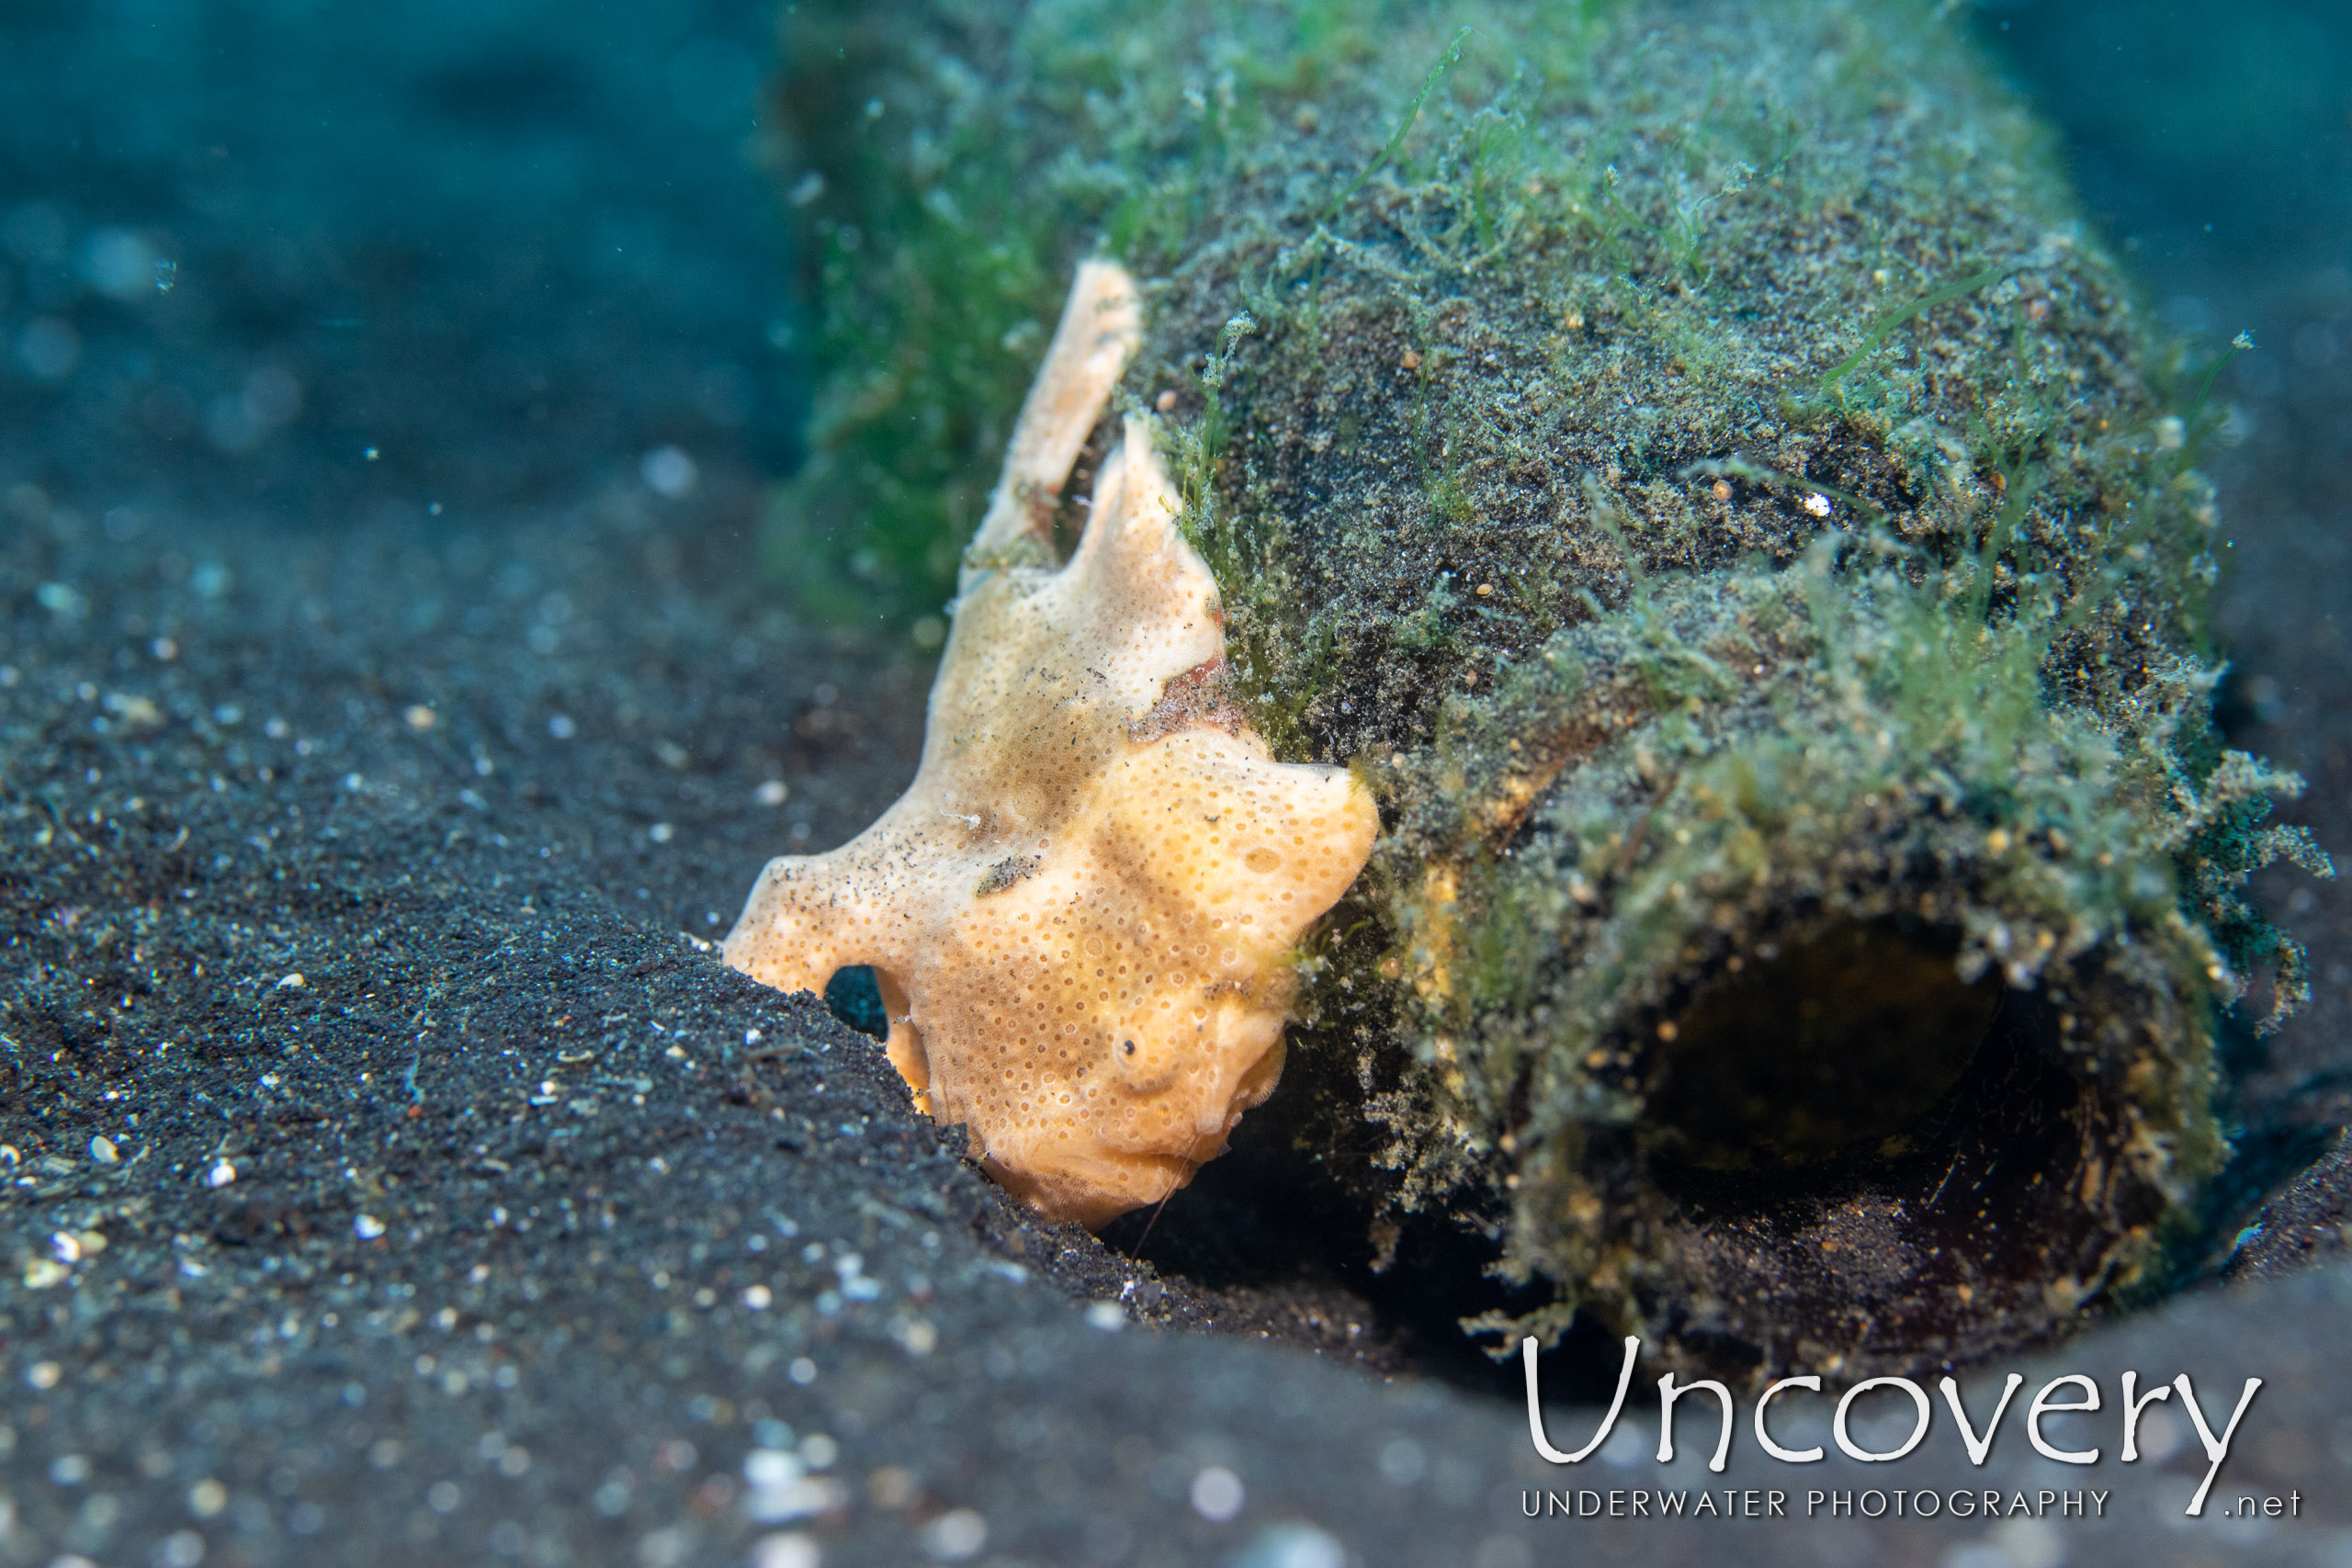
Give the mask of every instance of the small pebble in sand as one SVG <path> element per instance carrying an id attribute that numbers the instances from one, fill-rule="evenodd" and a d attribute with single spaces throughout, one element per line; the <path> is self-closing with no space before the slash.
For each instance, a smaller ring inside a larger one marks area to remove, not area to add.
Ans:
<path id="1" fill-rule="evenodd" d="M 821 1552 L 815 1540 L 807 1534 L 795 1531 L 774 1533 L 762 1538 L 754 1546 L 752 1555 L 752 1568 L 818 1568 L 821 1562 Z"/>
<path id="2" fill-rule="evenodd" d="M 1350 1557 L 1344 1545 L 1328 1531 L 1299 1520 L 1284 1520 L 1262 1529 L 1239 1556 L 1230 1560 L 1242 1568 L 1345 1568 Z M 1493 1559 L 1482 1550 L 1476 1560 L 1483 1564 Z"/>
<path id="3" fill-rule="evenodd" d="M 639 474 L 649 488 L 668 500 L 680 500 L 691 494 L 698 483 L 698 467 L 688 454 L 674 445 L 665 445 L 647 452 L 640 460 Z"/>
<path id="4" fill-rule="evenodd" d="M 925 1550 L 933 1558 L 944 1562 L 963 1561 L 977 1555 L 986 1543 L 989 1529 L 984 1516 L 972 1508 L 957 1508 L 941 1516 L 923 1528 L 922 1538 Z"/>
<path id="5" fill-rule="evenodd" d="M 919 1495 L 919 1486 L 910 1472 L 899 1466 L 884 1466 L 873 1472 L 867 1481 L 868 1495 L 878 1506 L 888 1508 L 905 1507 L 914 1502 Z"/>
<path id="6" fill-rule="evenodd" d="M 1195 1512 L 1211 1522 L 1225 1522 L 1238 1514 L 1247 1497 L 1241 1482 L 1232 1471 L 1222 1466 L 1209 1466 L 1196 1473 L 1190 1489 L 1190 1500 Z"/>

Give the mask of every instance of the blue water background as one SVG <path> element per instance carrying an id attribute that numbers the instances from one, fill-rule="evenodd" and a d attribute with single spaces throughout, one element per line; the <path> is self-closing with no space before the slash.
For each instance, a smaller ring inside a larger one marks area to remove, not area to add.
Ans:
<path id="1" fill-rule="evenodd" d="M 118 504 L 239 506 L 269 525 L 345 526 L 377 505 L 472 513 L 575 494 L 665 443 L 715 462 L 778 470 L 794 461 L 797 419 L 776 203 L 745 152 L 771 51 L 773 7 L 749 0 L 480 0 L 350 5 L 316 0 L 0 0 L 0 485 L 30 480 L 93 514 Z"/>

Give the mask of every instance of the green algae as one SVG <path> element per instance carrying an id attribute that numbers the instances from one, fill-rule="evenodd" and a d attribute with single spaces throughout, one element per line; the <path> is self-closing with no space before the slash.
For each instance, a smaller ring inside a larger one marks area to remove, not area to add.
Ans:
<path id="1" fill-rule="evenodd" d="M 2213 365 L 2156 338 L 2129 281 L 2077 222 L 2038 126 L 1987 82 L 1932 6 L 1906 4 L 1118 6 L 801 6 L 786 22 L 785 185 L 805 191 L 827 381 L 810 470 L 779 502 L 770 543 L 807 605 L 912 619 L 942 604 L 1073 260 L 1106 249 L 1148 278 L 1150 337 L 1123 396 L 1160 419 L 1193 539 L 1219 581 L 1238 694 L 1279 754 L 1353 763 L 1382 796 L 1385 832 L 1342 940 L 1318 952 L 1308 1049 L 1351 1057 L 1385 1144 L 1370 1181 L 1391 1208 L 1446 1211 L 1496 1235 L 1499 1270 L 1551 1286 L 1555 1305 L 1493 1328 L 1552 1332 L 1582 1309 L 1702 1362 L 1849 1371 L 1980 1355 L 2167 1287 L 2211 1247 L 2232 1158 L 2216 1051 L 2249 979 L 2268 965 L 2277 1008 L 2295 1000 L 2301 952 L 2245 900 L 2247 874 L 2282 854 L 2325 872 L 2316 849 L 2263 817 L 2297 783 L 2222 746 L 2211 724 L 2214 499 L 2196 468 Z M 1749 975 L 1860 932 L 2001 997 L 1986 1045 L 1897 1133 L 1821 1149 L 1732 1189 L 1657 1122 L 1694 1080 L 1680 1032 Z"/>

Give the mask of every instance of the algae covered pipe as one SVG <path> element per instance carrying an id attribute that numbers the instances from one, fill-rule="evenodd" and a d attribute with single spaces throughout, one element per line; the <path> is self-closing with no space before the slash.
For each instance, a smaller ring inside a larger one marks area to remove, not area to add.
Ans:
<path id="1" fill-rule="evenodd" d="M 1353 765 L 1380 795 L 1384 828 L 1371 870 L 1309 958 L 1308 1106 L 1347 1180 L 1397 1216 L 1436 1213 L 1484 1230 L 1537 1305 L 1485 1327 L 1555 1336 L 1579 1311 L 1672 1360 L 1764 1377 L 1791 1367 L 1847 1378 L 1973 1359 L 2162 1290 L 2199 1266 L 2258 1185 L 2232 1145 L 2221 1044 L 2253 976 L 2279 1010 L 2300 994 L 2301 952 L 2245 901 L 2247 873 L 2283 854 L 2325 872 L 2315 848 L 2262 819 L 2293 781 L 2221 744 L 2205 599 L 2223 541 L 2196 454 L 2218 423 L 2204 399 L 2225 347 L 2164 344 L 2074 209 L 2041 133 L 1929 5 L 1812 0 L 1431 4 L 805 2 L 786 11 L 774 156 L 803 234 L 820 389 L 808 468 L 778 498 L 767 542 L 809 614 L 886 611 L 930 647 L 1012 418 L 1077 260 L 1107 253 L 1146 280 L 1147 332 L 1120 407 L 1157 419 L 1185 499 L 1184 527 L 1216 574 L 1239 695 L 1281 757 Z"/>

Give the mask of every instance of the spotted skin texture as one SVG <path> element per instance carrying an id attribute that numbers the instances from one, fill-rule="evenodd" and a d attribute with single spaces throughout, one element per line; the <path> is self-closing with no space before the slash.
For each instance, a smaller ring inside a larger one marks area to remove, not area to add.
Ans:
<path id="1" fill-rule="evenodd" d="M 1210 572 L 1175 526 L 1180 504 L 1143 420 L 1132 419 L 1096 477 L 1089 525 L 1067 566 L 968 565 L 931 705 L 920 773 L 906 795 L 858 839 L 827 854 L 771 861 L 724 948 L 728 963 L 780 989 L 820 991 L 842 965 L 871 964 L 890 1018 L 888 1053 L 923 1106 L 943 1124 L 967 1123 L 985 1168 L 1048 1218 L 1098 1226 L 1182 1186 L 1277 1081 L 1296 942 L 1362 870 L 1379 825 L 1370 795 L 1343 769 L 1282 762 L 1225 708 L 1177 700 L 1222 666 L 1225 637 Z M 967 561 L 1015 560 L 1103 407 L 1134 324 L 1132 287 L 1117 267 L 1089 264 L 1015 434 L 1003 483 Z"/>

